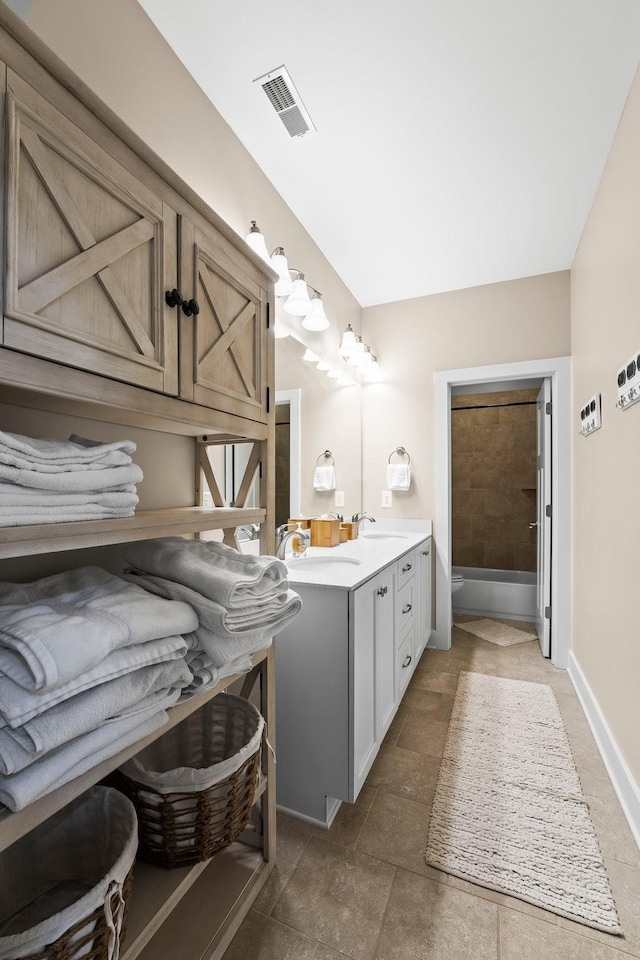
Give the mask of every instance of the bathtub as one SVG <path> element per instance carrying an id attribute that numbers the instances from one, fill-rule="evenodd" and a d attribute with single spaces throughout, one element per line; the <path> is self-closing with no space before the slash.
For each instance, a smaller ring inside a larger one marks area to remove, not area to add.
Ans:
<path id="1" fill-rule="evenodd" d="M 454 566 L 451 573 L 464 576 L 464 586 L 453 595 L 453 613 L 474 614 L 503 617 L 509 619 L 532 621 L 536 620 L 536 599 L 537 591 L 536 576 L 534 572 L 511 571 Z"/>

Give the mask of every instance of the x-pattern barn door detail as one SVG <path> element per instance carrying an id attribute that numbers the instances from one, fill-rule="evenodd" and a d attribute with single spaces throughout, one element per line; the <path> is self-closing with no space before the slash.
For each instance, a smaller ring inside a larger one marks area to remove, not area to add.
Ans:
<path id="1" fill-rule="evenodd" d="M 49 104 L 16 78 L 21 97 L 9 96 L 7 279 L 4 314 L 16 322 L 5 325 L 5 344 L 28 350 L 36 332 L 41 349 L 45 337 L 51 358 L 164 392 L 177 392 L 177 332 L 174 318 L 165 315 L 164 292 L 177 272 L 176 216 L 158 197 Z"/>
<path id="2" fill-rule="evenodd" d="M 190 284 L 188 280 L 182 284 L 190 297 L 192 288 L 200 310 L 193 318 L 193 366 L 190 371 L 193 383 L 193 399 L 200 403 L 266 423 L 266 384 L 262 358 L 266 341 L 266 291 L 248 277 L 245 285 L 220 265 L 221 253 L 214 239 L 196 228 L 191 234 L 190 258 L 184 272 L 193 278 Z M 182 224 L 182 247 L 189 249 L 190 224 Z"/>
<path id="3" fill-rule="evenodd" d="M 196 472 L 198 479 L 196 493 L 198 503 L 202 505 L 204 501 L 202 478 L 210 492 L 214 507 L 222 507 L 231 506 L 241 511 L 246 507 L 258 474 L 261 470 L 264 447 L 264 441 L 254 441 L 246 465 L 235 499 L 228 503 L 223 493 L 225 485 L 224 481 L 219 483 L 218 477 L 225 472 L 225 445 L 219 442 L 214 444 L 198 440 L 197 445 L 197 457 Z M 239 517 L 237 526 L 224 528 L 223 540 L 228 545 L 238 550 L 237 527 L 243 525 L 243 519 Z M 264 499 L 262 491 L 260 491 L 260 502 Z"/>

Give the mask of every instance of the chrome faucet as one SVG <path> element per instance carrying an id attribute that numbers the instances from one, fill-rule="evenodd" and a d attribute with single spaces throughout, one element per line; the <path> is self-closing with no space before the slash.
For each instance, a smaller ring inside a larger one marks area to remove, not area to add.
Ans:
<path id="1" fill-rule="evenodd" d="M 288 523 L 284 523 L 276 529 L 276 534 L 278 538 L 276 553 L 276 557 L 280 559 L 285 559 L 286 553 L 286 547 L 290 539 L 296 535 L 301 536 L 308 540 L 309 538 L 309 531 L 295 529 L 290 531 Z"/>
<path id="2" fill-rule="evenodd" d="M 358 527 L 358 532 L 360 532 L 361 525 L 363 521 L 368 520 L 375 523 L 375 518 L 366 513 L 357 513 L 352 516 L 352 522 L 357 523 Z"/>

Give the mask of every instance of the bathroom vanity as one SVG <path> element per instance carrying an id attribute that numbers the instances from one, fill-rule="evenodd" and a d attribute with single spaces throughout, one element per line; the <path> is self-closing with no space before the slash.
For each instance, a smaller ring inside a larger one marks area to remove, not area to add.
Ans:
<path id="1" fill-rule="evenodd" d="M 431 525 L 424 521 L 419 530 L 367 528 L 359 538 L 330 549 L 311 548 L 305 558 L 287 559 L 290 583 L 303 599 L 302 613 L 291 626 L 275 638 L 278 675 L 276 711 L 278 735 L 277 778 L 277 802 L 281 810 L 326 826 L 330 825 L 342 801 L 355 802 L 431 633 Z"/>

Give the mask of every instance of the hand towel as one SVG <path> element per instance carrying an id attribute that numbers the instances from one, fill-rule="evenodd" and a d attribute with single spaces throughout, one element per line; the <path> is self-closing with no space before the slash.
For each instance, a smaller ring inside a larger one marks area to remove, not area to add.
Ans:
<path id="1" fill-rule="evenodd" d="M 177 702 L 179 691 L 173 691 L 162 704 L 155 704 L 143 713 L 125 717 L 103 725 L 48 754 L 18 773 L 8 776 L 0 776 L 0 801 L 13 811 L 19 810 L 55 789 L 72 780 L 139 740 L 163 726 L 168 718 L 165 708 Z"/>
<path id="2" fill-rule="evenodd" d="M 109 465 L 113 466 L 132 463 L 130 454 L 136 451 L 136 444 L 131 441 L 118 441 L 107 443 L 89 440 L 74 435 L 68 440 L 31 438 L 26 436 L 0 431 L 0 462 L 10 463 L 12 457 L 16 460 L 15 466 L 24 465 L 23 469 L 34 469 L 33 464 L 39 464 L 43 467 L 61 467 L 68 470 L 65 464 L 82 469 L 86 469 L 86 465 L 94 463 L 100 467 Z"/>
<path id="3" fill-rule="evenodd" d="M 335 470 L 333 466 L 319 466 L 315 468 L 313 480 L 313 486 L 315 490 L 321 492 L 334 490 L 336 487 L 336 481 Z"/>
<path id="4" fill-rule="evenodd" d="M 0 671 L 27 690 L 46 691 L 63 685 L 97 666 L 115 649 L 193 631 L 198 627 L 197 614 L 185 603 L 162 600 L 98 567 L 80 567 L 26 584 L 0 583 Z"/>
<path id="5" fill-rule="evenodd" d="M 409 490 L 411 481 L 410 468 L 410 464 L 388 464 L 387 469 L 387 486 L 389 490 L 405 491 Z"/>
<path id="6" fill-rule="evenodd" d="M 193 677 L 192 671 L 182 659 L 147 666 L 96 686 L 62 702 L 15 729 L 6 726 L 0 730 L 0 772 L 11 773 L 18 769 L 15 758 L 23 755 L 29 758 L 22 766 L 42 755 L 88 732 L 112 718 L 124 716 L 137 712 L 146 707 L 148 698 L 153 695 L 164 694 L 173 688 L 184 688 L 191 684 Z"/>
<path id="7" fill-rule="evenodd" d="M 103 469 L 91 469 L 58 473 L 48 473 L 36 470 L 24 470 L 0 463 L 0 480 L 10 482 L 22 486 L 45 490 L 75 492 L 106 490 L 115 486 L 140 483 L 143 479 L 142 470 L 135 464 L 107 467 Z"/>
<path id="8" fill-rule="evenodd" d="M 244 607 L 287 589 L 288 570 L 284 562 L 272 556 L 246 555 L 222 543 L 200 540 L 186 540 L 174 537 L 136 543 L 127 545 L 123 552 L 125 560 L 137 571 L 181 583 L 208 598 L 228 608 Z"/>
<path id="9" fill-rule="evenodd" d="M 10 727 L 18 727 L 56 705 L 79 693 L 144 666 L 167 660 L 183 658 L 187 648 L 183 638 L 179 636 L 174 636 L 113 650 L 100 664 L 78 677 L 51 691 L 36 693 L 27 691 L 8 677 L 0 674 L 0 712 Z"/>
<path id="10" fill-rule="evenodd" d="M 181 599 L 193 606 L 201 624 L 194 633 L 196 644 L 204 650 L 218 670 L 233 660 L 268 646 L 272 637 L 286 627 L 300 612 L 302 603 L 298 594 L 290 589 L 266 611 L 262 611 L 258 614 L 253 610 L 245 617 L 241 611 L 230 611 L 181 584 L 148 575 L 125 574 L 126 578 L 142 585 L 150 591 L 164 597 Z"/>

